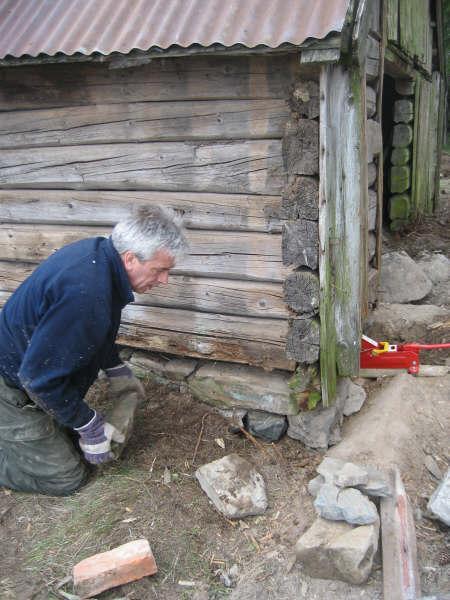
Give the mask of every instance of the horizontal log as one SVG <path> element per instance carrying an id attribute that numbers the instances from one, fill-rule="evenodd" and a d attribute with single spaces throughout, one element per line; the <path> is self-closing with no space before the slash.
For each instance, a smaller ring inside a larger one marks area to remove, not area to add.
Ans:
<path id="1" fill-rule="evenodd" d="M 299 119 L 287 121 L 283 143 L 283 156 L 285 163 L 285 169 L 289 175 L 314 175 L 319 173 L 319 126 L 316 121 L 308 119 Z"/>
<path id="2" fill-rule="evenodd" d="M 2 114 L 2 127 L 0 133 L 0 148 L 80 145 L 106 143 L 157 141 L 174 141 L 224 139 L 250 139 L 282 137 L 285 124 L 290 114 L 286 101 L 280 99 L 245 100 L 124 103 L 32 110 L 6 112 Z"/>
<path id="3" fill-rule="evenodd" d="M 318 269 L 318 247 L 319 243 L 318 232 L 318 223 L 315 221 L 310 221 L 306 219 L 299 219 L 296 221 L 291 221 L 283 226 L 282 246 L 282 251 L 283 263 L 286 265 L 292 265 L 295 267 L 305 266 L 313 270 Z"/>
<path id="4" fill-rule="evenodd" d="M 308 119 L 314 119 L 318 117 L 320 113 L 319 100 L 320 93 L 319 84 L 313 80 L 305 80 L 297 82 L 289 99 L 289 103 L 293 111 Z"/>
<path id="5" fill-rule="evenodd" d="M 319 309 L 319 278 L 317 274 L 305 269 L 304 271 L 297 271 L 290 274 L 285 281 L 284 286 L 284 295 L 286 303 L 291 309 L 300 314 L 312 315 L 317 313 Z"/>
<path id="6" fill-rule="evenodd" d="M 33 149 L 3 150 L 0 171 L 0 187 L 99 189 L 143 189 L 183 191 L 272 194 L 281 194 L 285 179 L 281 154 L 281 142 L 277 140 L 259 140 L 255 141 L 206 143 L 157 142 L 153 143 L 107 144 L 40 148 L 38 153 Z"/>
<path id="7" fill-rule="evenodd" d="M 295 363 L 286 357 L 283 337 L 287 330 L 287 323 L 278 320 L 233 318 L 222 315 L 208 315 L 186 311 L 128 305 L 124 311 L 117 343 L 143 349 L 179 355 L 242 363 L 263 367 L 268 370 L 279 369 L 294 371 Z M 11 293 L 0 291 L 0 308 L 6 301 Z"/>
<path id="8" fill-rule="evenodd" d="M 282 198 L 282 216 L 291 220 L 301 219 L 318 220 L 319 178 L 298 176 L 290 178 L 289 184 L 285 187 Z"/>
<path id="9" fill-rule="evenodd" d="M 309 319 L 296 319 L 292 321 L 287 338 L 286 347 L 286 353 L 288 357 L 301 363 L 313 364 L 319 359 L 320 331 L 320 326 L 318 321 L 314 319 Z"/>
<path id="10" fill-rule="evenodd" d="M 280 216 L 281 197 L 277 196 L 270 196 L 227 194 L 207 194 L 183 192 L 125 191 L 34 190 L 14 189 L 16 190 L 0 190 L 0 222 L 112 226 L 125 217 L 136 207 L 162 205 L 182 213 L 184 225 L 188 228 L 199 229 L 238 230 L 280 232 L 284 221 Z"/>
<path id="11" fill-rule="evenodd" d="M 50 64 L 39 67 L 22 67 L 18 69 L 2 69 L 0 73 L 0 110 L 11 110 L 32 108 L 74 106 L 112 103 L 215 99 L 286 98 L 290 87 L 299 76 L 300 65 L 296 55 L 267 56 L 216 57 L 195 57 L 155 60 L 146 65 L 134 68 L 111 70 L 104 64 Z"/>
<path id="12" fill-rule="evenodd" d="M 155 306 L 175 308 L 222 314 L 278 318 L 288 318 L 290 314 L 283 299 L 283 290 L 281 284 L 262 283 L 233 280 L 225 280 L 172 275 L 169 279 L 169 283 L 164 286 L 156 287 L 146 294 L 136 295 L 136 304 L 148 306 Z M 0 290 L 13 292 L 23 280 L 31 274 L 35 266 L 30 264 L 5 262 L 0 262 Z"/>
<path id="13" fill-rule="evenodd" d="M 246 233 L 188 230 L 187 237 L 190 244 L 190 253 L 180 261 L 173 273 L 183 275 L 200 275 L 204 277 L 257 280 L 276 282 L 283 282 L 290 270 L 283 266 L 281 256 L 281 234 Z M 46 225 L 4 225 L 0 226 L 0 260 L 37 263 L 59 248 L 77 240 L 98 235 L 109 235 L 110 229 L 91 227 L 70 227 Z"/>

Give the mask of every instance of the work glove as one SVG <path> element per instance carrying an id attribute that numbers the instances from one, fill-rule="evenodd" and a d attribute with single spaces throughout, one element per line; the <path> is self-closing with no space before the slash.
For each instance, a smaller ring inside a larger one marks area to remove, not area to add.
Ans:
<path id="1" fill-rule="evenodd" d="M 111 451 L 111 440 L 119 443 L 123 443 L 125 438 L 123 434 L 118 431 L 113 425 L 105 421 L 103 416 L 96 412 L 94 416 L 88 423 L 81 427 L 74 429 L 80 434 L 80 447 L 87 461 L 93 464 L 100 464 L 112 460 L 116 457 Z"/>
<path id="2" fill-rule="evenodd" d="M 115 458 L 119 457 L 130 437 L 132 433 L 135 413 L 138 405 L 144 400 L 145 396 L 144 388 L 127 365 L 123 364 L 105 371 L 108 378 L 109 386 L 110 405 L 106 412 L 107 421 L 114 425 L 123 435 L 124 439 L 122 444 L 114 446 L 113 451 Z"/>

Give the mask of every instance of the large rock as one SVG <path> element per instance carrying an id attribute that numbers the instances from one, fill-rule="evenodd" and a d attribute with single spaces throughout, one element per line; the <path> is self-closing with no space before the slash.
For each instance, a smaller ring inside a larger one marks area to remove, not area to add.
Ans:
<path id="1" fill-rule="evenodd" d="M 260 368 L 243 366 L 227 363 L 213 363 L 201 367 L 188 379 L 188 385 L 191 392 L 200 400 L 221 408 L 231 408 L 235 407 L 260 410 L 283 415 L 292 415 L 298 413 L 298 404 L 288 385 L 291 376 L 282 372 L 266 372 Z"/>
<path id="2" fill-rule="evenodd" d="M 288 416 L 288 420 L 289 426 L 286 434 L 291 438 L 299 440 L 307 446 L 311 448 L 327 448 L 338 440 L 337 431 L 342 420 L 343 402 L 338 396 L 335 403 L 330 407 L 301 412 L 298 415 Z"/>
<path id="3" fill-rule="evenodd" d="M 347 488 L 343 489 L 333 484 L 325 483 L 319 490 L 313 505 L 320 517 L 338 521 L 343 520 L 350 524 L 357 525 L 362 525 L 371 524 L 377 521 L 378 517 L 377 509 L 373 503 L 357 489 L 351 488 Z"/>
<path id="4" fill-rule="evenodd" d="M 248 411 L 246 419 L 247 428 L 250 434 L 268 441 L 277 441 L 284 435 L 287 429 L 287 422 L 285 416 L 269 413 L 262 411 Z"/>
<path id="5" fill-rule="evenodd" d="M 448 469 L 446 474 L 441 482 L 429 500 L 427 508 L 435 516 L 448 526 L 450 526 L 450 469 Z"/>
<path id="6" fill-rule="evenodd" d="M 445 255 L 438 253 L 434 254 L 426 253 L 421 256 L 417 262 L 417 263 L 426 273 L 429 278 L 434 284 L 450 280 L 450 260 Z"/>
<path id="7" fill-rule="evenodd" d="M 337 395 L 341 397 L 343 404 L 343 413 L 346 417 L 359 411 L 364 403 L 367 395 L 364 388 L 352 382 L 350 378 L 345 377 L 338 380 L 337 389 Z"/>
<path id="8" fill-rule="evenodd" d="M 328 521 L 318 518 L 310 528 L 298 541 L 295 548 L 297 557 L 302 564 L 304 572 L 311 577 L 342 580 L 354 584 L 363 584 L 368 578 L 372 569 L 374 557 L 378 548 L 379 526 L 379 521 L 371 525 L 355 527 L 343 522 L 336 522 Z"/>
<path id="9" fill-rule="evenodd" d="M 382 255 L 380 284 L 379 287 L 379 300 L 383 302 L 396 303 L 408 303 L 414 301 L 420 300 L 430 293 L 432 287 L 432 283 L 421 267 L 413 261 L 409 255 L 405 252 L 390 252 Z"/>
<path id="10" fill-rule="evenodd" d="M 195 473 L 197 480 L 218 511 L 228 518 L 237 519 L 252 515 L 263 514 L 267 508 L 267 499 L 264 479 L 248 461 L 235 454 L 232 454 L 202 466 Z"/>
<path id="11" fill-rule="evenodd" d="M 372 338 L 376 340 L 389 340 L 393 342 L 419 341 L 425 341 L 432 330 L 431 325 L 446 322 L 450 317 L 450 311 L 445 308 L 432 305 L 388 304 L 380 303 L 376 309 L 370 313 L 364 328 L 364 333 Z"/>
<path id="12" fill-rule="evenodd" d="M 350 484 L 358 488 L 360 491 L 369 496 L 382 497 L 390 496 L 392 492 L 388 477 L 381 471 L 370 465 L 363 466 L 354 464 L 341 459 L 327 456 L 323 460 L 318 466 L 316 470 L 323 479 L 323 482 L 344 486 Z M 315 491 L 319 486 L 319 480 L 313 486 Z"/>

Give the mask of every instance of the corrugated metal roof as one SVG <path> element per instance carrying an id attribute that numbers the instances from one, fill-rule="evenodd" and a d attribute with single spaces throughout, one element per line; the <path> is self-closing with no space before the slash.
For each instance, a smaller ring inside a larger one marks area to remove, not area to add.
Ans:
<path id="1" fill-rule="evenodd" d="M 99 53 L 105 55 L 115 52 L 126 54 L 134 49 L 145 50 L 156 47 L 166 49 L 174 45 L 184 48 L 194 45 L 208 46 L 219 44 L 228 47 L 238 44 L 251 48 L 262 45 L 274 48 L 286 43 L 299 45 L 309 38 L 321 39 L 332 31 L 341 32 L 350 0 L 0 0 L 0 58 L 13 57 L 63 54 L 67 55 Z"/>

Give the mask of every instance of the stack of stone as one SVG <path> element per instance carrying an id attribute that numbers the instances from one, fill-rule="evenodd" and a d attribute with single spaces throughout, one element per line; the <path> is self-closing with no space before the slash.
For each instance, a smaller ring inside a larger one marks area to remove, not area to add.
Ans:
<path id="1" fill-rule="evenodd" d="M 326 457 L 317 468 L 319 475 L 310 482 L 308 488 L 311 494 L 315 497 L 314 506 L 319 516 L 310 528 L 296 543 L 296 554 L 306 573 L 314 578 L 337 579 L 356 584 L 364 583 L 368 578 L 372 570 L 374 558 L 378 548 L 380 521 L 375 498 L 391 496 L 391 487 L 385 474 L 373 467 L 363 466 L 337 459 Z"/>

